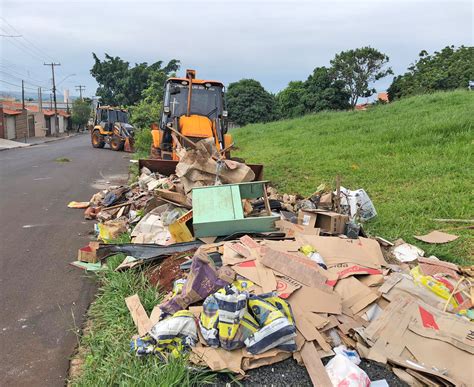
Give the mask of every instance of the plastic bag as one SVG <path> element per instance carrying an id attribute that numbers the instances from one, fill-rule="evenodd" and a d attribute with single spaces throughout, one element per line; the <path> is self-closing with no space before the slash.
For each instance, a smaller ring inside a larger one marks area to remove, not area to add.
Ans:
<path id="1" fill-rule="evenodd" d="M 359 367 L 348 359 L 345 355 L 338 354 L 333 358 L 331 359 L 325 367 L 329 377 L 334 387 L 369 387 L 371 382 L 366 373 Z"/>

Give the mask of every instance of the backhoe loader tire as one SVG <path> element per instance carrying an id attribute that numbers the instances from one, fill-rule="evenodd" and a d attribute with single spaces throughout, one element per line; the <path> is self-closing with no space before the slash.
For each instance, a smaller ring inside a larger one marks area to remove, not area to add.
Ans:
<path id="1" fill-rule="evenodd" d="M 97 130 L 96 130 L 92 133 L 91 140 L 92 146 L 95 148 L 102 148 L 105 146 L 105 142 L 100 134 L 101 133 Z"/>
<path id="2" fill-rule="evenodd" d="M 121 138 L 117 136 L 113 136 L 110 142 L 110 146 L 112 150 L 117 151 L 118 151 L 122 150 L 124 146 L 124 142 Z"/>

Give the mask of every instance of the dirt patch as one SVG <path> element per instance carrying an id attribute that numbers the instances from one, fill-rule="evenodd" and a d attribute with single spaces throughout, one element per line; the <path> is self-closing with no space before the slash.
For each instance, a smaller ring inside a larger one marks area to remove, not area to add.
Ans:
<path id="1" fill-rule="evenodd" d="M 184 254 L 181 253 L 173 255 L 167 258 L 161 263 L 158 265 L 153 266 L 149 268 L 145 271 L 145 274 L 152 285 L 159 287 L 163 292 L 168 292 L 172 290 L 173 284 L 175 280 L 183 277 L 184 273 L 180 268 L 180 265 L 186 261 L 193 253 L 188 252 Z"/>

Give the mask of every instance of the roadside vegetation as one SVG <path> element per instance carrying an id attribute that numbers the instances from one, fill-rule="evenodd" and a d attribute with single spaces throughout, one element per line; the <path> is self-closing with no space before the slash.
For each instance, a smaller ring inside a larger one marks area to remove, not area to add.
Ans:
<path id="1" fill-rule="evenodd" d="M 130 340 L 136 333 L 136 329 L 124 300 L 129 296 L 137 293 L 146 311 L 150 314 L 154 306 L 160 302 L 160 295 L 157 289 L 150 285 L 143 273 L 139 270 L 132 270 L 121 272 L 113 271 L 125 257 L 120 254 L 108 259 L 107 264 L 107 269 L 98 274 L 99 288 L 96 299 L 88 310 L 88 323 L 83 335 L 80 339 L 79 354 L 77 358 L 80 365 L 75 371 L 75 375 L 69 385 L 76 386 L 123 385 L 154 386 L 202 385 L 214 381 L 214 374 L 209 371 L 194 367 L 190 367 L 185 358 L 171 360 L 167 363 L 160 362 L 158 357 L 152 356 L 141 358 L 134 356 L 130 351 Z"/>
<path id="2" fill-rule="evenodd" d="M 401 238 L 424 249 L 428 255 L 433 254 L 441 258 L 458 263 L 473 263 L 474 241 L 473 230 L 466 229 L 466 224 L 453 224 L 434 222 L 434 218 L 474 219 L 474 209 L 472 197 L 474 190 L 474 158 L 472 150 L 474 142 L 474 123 L 472 117 L 472 107 L 474 103 L 474 93 L 466 91 L 453 91 L 407 98 L 390 104 L 371 107 L 368 111 L 327 112 L 264 124 L 254 124 L 232 131 L 239 150 L 232 155 L 243 158 L 248 162 L 265 164 L 265 178 L 271 181 L 282 192 L 310 195 L 321 182 L 333 183 L 337 174 L 341 174 L 343 186 L 353 189 L 364 188 L 370 196 L 378 212 L 378 218 L 364 226 L 369 233 L 391 239 Z M 414 239 L 412 235 L 421 235 L 434 229 L 441 229 L 461 236 L 458 240 L 444 245 L 429 245 Z"/>

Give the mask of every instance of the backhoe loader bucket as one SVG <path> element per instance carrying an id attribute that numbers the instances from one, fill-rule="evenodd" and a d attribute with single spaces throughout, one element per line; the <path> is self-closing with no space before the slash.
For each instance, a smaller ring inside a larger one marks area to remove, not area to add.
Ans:
<path id="1" fill-rule="evenodd" d="M 133 153 L 134 151 L 134 139 L 130 137 L 127 137 L 125 140 L 124 147 L 124 151 L 126 152 Z"/>
<path id="2" fill-rule="evenodd" d="M 140 172 L 143 167 L 148 168 L 152 172 L 156 172 L 163 175 L 168 176 L 176 173 L 176 166 L 178 163 L 178 161 L 172 160 L 145 159 L 144 159 L 139 159 L 139 168 Z M 251 168 L 255 175 L 254 181 L 263 181 L 263 171 L 264 167 L 260 164 L 246 164 Z"/>

